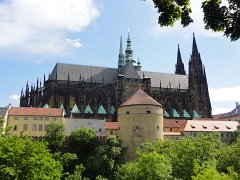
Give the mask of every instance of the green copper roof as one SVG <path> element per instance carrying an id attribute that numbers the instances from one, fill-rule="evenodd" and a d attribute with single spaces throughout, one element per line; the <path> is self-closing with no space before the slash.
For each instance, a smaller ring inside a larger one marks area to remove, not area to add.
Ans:
<path id="1" fill-rule="evenodd" d="M 62 108 L 64 112 L 64 115 L 66 115 L 66 112 L 64 107 L 62 103 L 60 106 L 61 110 Z"/>
<path id="2" fill-rule="evenodd" d="M 111 106 L 111 114 L 114 114 L 116 111 L 117 110 L 113 107 L 115 106 Z"/>
<path id="3" fill-rule="evenodd" d="M 100 105 L 97 112 L 99 114 L 107 114 L 107 113 L 103 106 L 101 105 Z"/>
<path id="4" fill-rule="evenodd" d="M 173 117 L 175 118 L 179 118 L 180 116 L 178 112 L 177 113 L 176 109 L 173 109 Z"/>
<path id="5" fill-rule="evenodd" d="M 169 113 L 164 109 L 164 116 L 166 117 L 170 117 Z"/>
<path id="6" fill-rule="evenodd" d="M 46 104 L 42 107 L 45 108 L 49 108 L 51 107 L 47 104 Z"/>
<path id="7" fill-rule="evenodd" d="M 86 113 L 93 114 L 93 112 L 89 104 L 85 107 L 84 113 L 85 113 L 88 114 Z"/>
<path id="8" fill-rule="evenodd" d="M 72 109 L 71 112 L 72 113 L 80 113 L 80 111 L 77 105 L 75 104 Z"/>
<path id="9" fill-rule="evenodd" d="M 200 117 L 199 113 L 195 110 L 193 110 L 193 118 L 200 118 Z"/>
<path id="10" fill-rule="evenodd" d="M 190 118 L 190 116 L 188 112 L 184 109 L 183 112 L 183 117 L 186 118 Z"/>

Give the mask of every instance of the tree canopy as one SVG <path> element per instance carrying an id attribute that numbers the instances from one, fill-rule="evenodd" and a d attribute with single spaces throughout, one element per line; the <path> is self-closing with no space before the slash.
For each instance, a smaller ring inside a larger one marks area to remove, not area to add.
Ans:
<path id="1" fill-rule="evenodd" d="M 65 137 L 66 137 L 64 130 L 64 126 L 63 125 L 58 123 L 53 122 L 48 125 L 48 128 L 46 132 L 45 139 L 48 143 L 48 147 L 53 153 L 60 150 L 62 147 L 65 141 Z"/>
<path id="2" fill-rule="evenodd" d="M 225 36 L 229 37 L 233 41 L 237 41 L 240 37 L 240 4 L 239 0 L 229 0 L 223 1 L 227 3 L 222 3 L 222 0 L 202 0 L 202 7 L 204 16 L 203 20 L 205 24 L 205 29 L 210 29 L 216 32 L 223 32 Z M 192 8 L 191 7 L 190 0 L 153 0 L 154 5 L 157 10 L 159 14 L 158 23 L 162 26 L 173 26 L 176 21 L 180 21 L 184 28 L 194 21 L 191 17 Z"/>
<path id="3" fill-rule="evenodd" d="M 121 166 L 115 174 L 115 179 L 177 179 L 190 180 L 194 179 L 198 180 L 213 179 L 237 179 L 240 173 L 239 168 L 240 167 L 239 160 L 239 146 L 240 140 L 232 144 L 225 144 L 221 142 L 219 134 L 214 133 L 206 134 L 207 135 L 202 134 L 195 137 L 185 137 L 177 141 L 170 140 L 149 142 L 144 143 L 137 152 L 137 159 L 129 162 Z"/>
<path id="4" fill-rule="evenodd" d="M 43 142 L 35 142 L 31 139 L 27 137 L 4 136 L 0 136 L 0 179 L 24 179 L 28 180 L 37 179 L 60 179 L 62 172 L 62 168 L 61 164 L 53 159 L 52 155 L 49 151 L 46 146 Z"/>

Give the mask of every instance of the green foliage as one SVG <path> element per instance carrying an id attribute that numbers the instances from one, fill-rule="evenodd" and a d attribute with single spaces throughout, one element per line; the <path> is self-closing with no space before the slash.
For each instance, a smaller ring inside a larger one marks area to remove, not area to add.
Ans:
<path id="1" fill-rule="evenodd" d="M 190 3 L 190 0 L 153 0 L 156 9 L 157 7 L 159 15 L 158 23 L 162 26 L 173 26 L 175 22 L 181 19 L 181 22 L 184 27 L 190 24 L 193 20 L 190 18 L 189 13 L 191 13 L 191 8 L 189 7 Z"/>
<path id="2" fill-rule="evenodd" d="M 71 153 L 66 152 L 62 154 L 61 152 L 55 152 L 53 155 L 53 157 L 55 160 L 60 162 L 63 168 L 63 177 L 64 177 L 70 174 L 71 173 L 73 173 L 73 171 L 77 163 L 76 163 L 78 159 L 76 155 L 77 154 Z"/>
<path id="3" fill-rule="evenodd" d="M 65 137 L 66 137 L 64 130 L 64 126 L 55 122 L 51 122 L 48 126 L 48 128 L 46 132 L 45 139 L 48 143 L 48 147 L 53 153 L 61 150 L 65 141 Z"/>
<path id="4" fill-rule="evenodd" d="M 3 127 L 5 122 L 4 118 L 0 115 L 0 136 L 8 136 L 9 135 L 12 128 L 13 127 Z"/>
<path id="5" fill-rule="evenodd" d="M 28 180 L 37 179 L 60 179 L 62 170 L 61 164 L 53 159 L 51 153 L 47 149 L 43 142 L 35 142 L 29 138 L 26 137 L 20 138 L 14 136 L 12 137 L 0 137 L 0 179 L 24 179 Z"/>
<path id="6" fill-rule="evenodd" d="M 233 41 L 240 39 L 240 5 L 239 0 L 227 0 L 227 5 L 223 5 L 221 0 L 202 0 L 202 7 L 204 15 L 204 21 L 206 29 L 211 29 L 216 32 L 220 31 L 225 33 L 223 34 L 228 37 Z M 189 24 L 193 22 L 192 18 L 189 16 L 192 11 L 190 5 L 190 0 L 153 0 L 155 8 L 156 8 L 159 14 L 158 23 L 162 26 L 173 26 L 175 22 L 181 20 L 181 24 L 185 27 L 189 25 Z"/>
<path id="7" fill-rule="evenodd" d="M 207 29 L 211 29 L 214 31 L 223 31 L 225 35 L 231 39 L 233 41 L 238 40 L 240 37 L 240 5 L 239 0 L 228 0 L 228 4 L 226 5 L 221 5 L 222 0 L 205 0 L 202 4 L 204 15 L 205 28 Z"/>
<path id="8" fill-rule="evenodd" d="M 74 174 L 72 174 L 65 178 L 65 180 L 88 180 L 88 178 L 82 177 L 83 172 L 85 169 L 85 167 L 81 164 L 76 166 L 76 170 L 75 170 Z"/>
<path id="9" fill-rule="evenodd" d="M 220 152 L 218 157 L 217 160 L 218 161 L 217 168 L 219 171 L 227 173 L 229 171 L 229 167 L 232 167 L 235 172 L 239 174 L 240 174 L 240 139 L 238 139 L 237 142 L 234 143 L 229 145 L 225 145 L 224 147 L 219 150 Z"/>
<path id="10" fill-rule="evenodd" d="M 190 178 L 199 172 L 196 172 L 196 167 L 202 167 L 198 169 L 199 171 L 214 164 L 219 154 L 219 150 L 223 145 L 218 134 L 212 133 L 207 135 L 201 135 L 194 137 L 185 137 L 180 140 L 176 141 L 168 140 L 164 141 L 146 142 L 141 149 L 137 150 L 139 155 L 145 154 L 151 152 L 156 152 L 159 154 L 165 155 L 170 161 L 172 165 L 172 173 L 173 177 L 181 179 L 192 179 Z"/>
<path id="11" fill-rule="evenodd" d="M 172 163 L 174 164 L 173 171 L 173 176 L 175 177 L 187 179 L 191 179 L 191 175 L 192 176 L 197 172 L 194 172 L 194 167 L 196 164 L 201 167 L 204 168 L 209 166 L 210 165 L 215 162 L 216 158 L 219 154 L 218 150 L 222 147 L 222 143 L 219 138 L 218 134 L 212 133 L 211 134 L 205 135 L 199 135 L 193 138 L 194 137 L 188 137 L 184 138 L 177 142 L 175 147 L 174 150 L 176 152 L 175 156 L 172 157 Z"/>
<path id="12" fill-rule="evenodd" d="M 0 115 L 0 128 L 3 128 L 4 118 L 3 119 L 2 115 Z"/>
<path id="13" fill-rule="evenodd" d="M 100 175 L 96 177 L 96 180 L 108 180 L 108 179 L 103 177 Z"/>
<path id="14" fill-rule="evenodd" d="M 143 179 L 147 180 L 158 179 L 171 179 L 171 175 L 172 169 L 171 164 L 169 160 L 166 156 L 158 154 L 159 153 L 154 152 L 150 152 L 150 153 L 141 154 L 136 161 L 127 163 L 127 164 L 121 166 L 118 171 L 117 171 L 115 176 L 116 180 L 129 180 L 127 179 L 136 180 Z"/>
<path id="15" fill-rule="evenodd" d="M 235 180 L 235 177 L 227 174 L 221 173 L 218 172 L 215 166 L 211 166 L 211 167 L 206 168 L 199 172 L 196 176 L 192 176 L 192 180 Z"/>
<path id="16" fill-rule="evenodd" d="M 99 143 L 99 141 L 97 137 L 95 132 L 93 130 L 86 128 L 81 128 L 81 129 L 73 131 L 70 135 L 68 139 L 68 145 L 71 151 L 77 154 L 78 158 L 82 158 L 86 159 L 86 157 L 87 157 L 94 154 Z"/>
<path id="17" fill-rule="evenodd" d="M 232 142 L 237 142 L 238 139 L 240 139 L 240 125 L 238 125 L 236 130 L 234 131 L 233 135 Z M 240 120 L 238 118 L 237 122 L 240 124 Z"/>
<path id="18" fill-rule="evenodd" d="M 89 174 L 91 178 L 95 178 L 97 174 L 98 175 L 101 175 L 109 179 L 109 180 L 114 179 L 114 173 L 118 167 L 123 161 L 123 157 L 126 151 L 126 147 L 123 146 L 121 140 L 118 138 L 114 136 L 110 136 L 106 138 L 106 142 L 100 147 L 98 152 L 95 157 L 92 156 L 88 158 L 88 160 L 86 166 L 87 169 L 90 169 L 90 171 L 87 170 L 87 174 Z M 93 172 L 95 172 L 95 176 L 94 174 Z"/>
<path id="19" fill-rule="evenodd" d="M 172 158 L 172 155 L 173 157 L 175 152 L 174 150 L 175 142 L 171 140 L 167 140 L 161 141 L 162 140 L 158 140 L 151 142 L 152 141 L 145 142 L 141 148 L 137 150 L 137 154 L 140 155 L 143 153 L 156 152 L 160 154 L 163 154 L 170 158 Z"/>

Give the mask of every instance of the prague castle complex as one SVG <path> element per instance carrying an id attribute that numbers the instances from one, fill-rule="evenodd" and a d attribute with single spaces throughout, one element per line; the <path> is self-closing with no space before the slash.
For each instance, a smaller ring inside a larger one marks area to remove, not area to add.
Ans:
<path id="1" fill-rule="evenodd" d="M 124 53 L 122 38 L 120 40 L 120 46 L 118 58 L 118 67 L 114 68 L 91 66 L 72 64 L 57 63 L 47 78 L 44 75 L 44 83 L 37 81 L 36 85 L 30 86 L 27 84 L 25 89 L 21 92 L 20 107 L 41 107 L 48 106 L 52 108 L 64 108 L 66 118 L 72 116 L 89 118 L 94 117 L 106 118 L 111 121 L 117 119 L 117 110 L 120 105 L 136 92 L 141 89 L 163 106 L 165 119 L 166 118 L 192 119 L 196 117 L 208 118 L 212 117 L 211 110 L 211 105 L 209 96 L 207 79 L 205 69 L 199 52 L 197 46 L 195 36 L 193 35 L 192 51 L 188 65 L 188 74 L 187 74 L 181 57 L 180 48 L 178 47 L 176 66 L 175 73 L 166 73 L 146 71 L 142 70 L 141 63 L 134 58 L 131 43 L 130 33 L 128 33 L 127 46 Z"/>

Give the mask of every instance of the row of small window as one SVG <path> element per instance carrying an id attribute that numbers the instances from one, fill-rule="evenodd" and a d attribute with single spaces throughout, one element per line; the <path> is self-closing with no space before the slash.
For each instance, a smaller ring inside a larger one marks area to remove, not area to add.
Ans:
<path id="1" fill-rule="evenodd" d="M 233 134 L 231 133 L 224 133 L 226 134 L 222 133 L 221 134 L 221 138 L 226 138 L 233 137 Z M 194 138 L 197 134 L 198 133 L 193 133 Z M 206 133 L 205 133 L 203 134 L 208 134 Z"/>
<path id="2" fill-rule="evenodd" d="M 35 116 L 31 119 L 36 120 L 48 120 L 51 118 L 47 117 L 39 117 Z M 29 120 L 30 118 L 31 117 L 24 116 L 24 120 Z M 19 117 L 18 116 L 14 116 L 14 120 L 19 120 Z M 56 117 L 53 117 L 52 120 L 56 120 Z"/>
<path id="3" fill-rule="evenodd" d="M 152 112 L 148 110 L 148 111 L 145 112 L 148 114 L 150 114 Z M 126 114 L 130 114 L 130 112 L 128 111 L 126 111 Z"/>
<path id="4" fill-rule="evenodd" d="M 43 125 L 42 124 L 36 125 L 38 124 L 33 124 L 32 127 L 32 131 L 44 131 L 42 130 L 46 131 L 48 129 L 48 125 L 47 124 Z M 24 124 L 23 126 L 23 130 L 26 131 L 28 131 L 28 124 Z M 18 126 L 16 125 L 14 125 L 13 128 L 14 131 L 18 131 Z"/>

